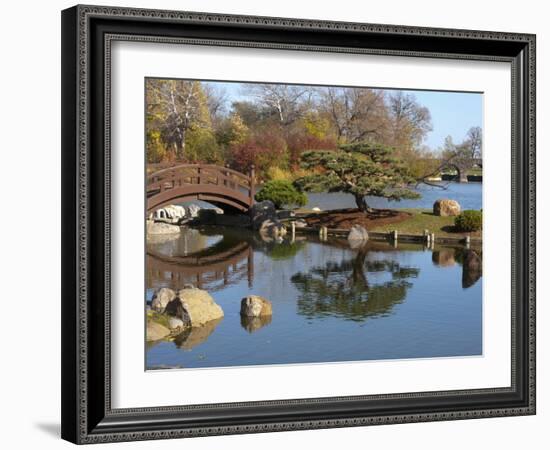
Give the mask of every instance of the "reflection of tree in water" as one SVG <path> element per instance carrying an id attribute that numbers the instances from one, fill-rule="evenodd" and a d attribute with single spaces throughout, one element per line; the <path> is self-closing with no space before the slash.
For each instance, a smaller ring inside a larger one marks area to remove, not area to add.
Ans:
<path id="1" fill-rule="evenodd" d="M 315 317 L 338 316 L 348 320 L 361 321 L 374 316 L 384 316 L 389 314 L 394 305 L 401 303 L 405 299 L 407 290 L 413 285 L 407 279 L 417 277 L 419 272 L 418 268 L 401 266 L 398 262 L 389 260 L 366 261 L 367 249 L 363 247 L 354 259 L 343 261 L 339 263 L 329 262 L 323 267 L 315 267 L 307 273 L 297 273 L 291 277 L 291 281 L 300 292 L 298 300 L 298 313 L 311 318 Z M 385 272 L 391 276 L 391 280 L 378 284 L 372 285 L 368 279 L 368 273 Z"/>
<path id="2" fill-rule="evenodd" d="M 295 241 L 293 242 L 285 240 L 283 242 L 277 243 L 267 243 L 263 242 L 261 243 L 255 242 L 255 248 L 260 250 L 269 255 L 271 259 L 276 260 L 283 260 L 290 259 L 297 255 L 305 246 L 305 241 Z"/>

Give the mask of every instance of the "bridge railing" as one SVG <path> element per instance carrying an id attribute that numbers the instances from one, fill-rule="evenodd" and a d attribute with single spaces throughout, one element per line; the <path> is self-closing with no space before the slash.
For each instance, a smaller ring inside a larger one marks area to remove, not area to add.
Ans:
<path id="1" fill-rule="evenodd" d="M 244 193 L 252 199 L 255 195 L 254 176 L 254 169 L 247 175 L 226 167 L 208 164 L 186 164 L 160 170 L 148 176 L 146 189 L 148 196 L 186 185 L 214 185 Z"/>

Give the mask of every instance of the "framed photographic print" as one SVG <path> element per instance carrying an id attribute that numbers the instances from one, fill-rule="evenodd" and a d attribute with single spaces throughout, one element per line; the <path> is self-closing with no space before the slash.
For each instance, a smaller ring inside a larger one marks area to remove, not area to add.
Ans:
<path id="1" fill-rule="evenodd" d="M 76 6 L 62 12 L 62 184 L 63 188 L 62 353 L 62 436 L 75 444 L 535 414 L 535 35 L 89 6 Z"/>

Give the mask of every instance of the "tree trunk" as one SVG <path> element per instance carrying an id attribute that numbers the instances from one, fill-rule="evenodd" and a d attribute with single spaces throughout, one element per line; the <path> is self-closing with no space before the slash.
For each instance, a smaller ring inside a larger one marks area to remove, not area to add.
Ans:
<path id="1" fill-rule="evenodd" d="M 184 154 L 184 143 L 179 143 L 177 144 L 176 145 L 176 160 L 180 161 L 183 160 Z"/>
<path id="2" fill-rule="evenodd" d="M 366 215 L 370 210 L 370 208 L 366 200 L 364 195 L 355 194 L 354 196 L 355 200 L 357 206 L 360 211 L 365 213 Z"/>

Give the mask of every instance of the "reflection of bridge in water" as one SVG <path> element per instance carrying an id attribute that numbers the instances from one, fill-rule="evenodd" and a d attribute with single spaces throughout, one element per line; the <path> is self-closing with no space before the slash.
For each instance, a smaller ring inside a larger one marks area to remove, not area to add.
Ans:
<path id="1" fill-rule="evenodd" d="M 226 286 L 235 284 L 246 277 L 248 281 L 248 285 L 252 286 L 254 271 L 254 255 L 252 246 L 247 241 L 241 241 L 232 247 L 216 253 L 213 248 L 198 252 L 185 256 L 165 256 L 148 249 L 146 265 L 147 286 L 156 285 L 160 282 L 175 289 L 182 288 L 184 284 L 191 283 L 196 287 L 215 291 Z"/>

